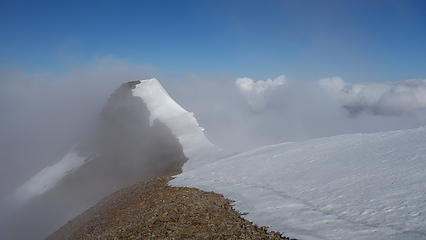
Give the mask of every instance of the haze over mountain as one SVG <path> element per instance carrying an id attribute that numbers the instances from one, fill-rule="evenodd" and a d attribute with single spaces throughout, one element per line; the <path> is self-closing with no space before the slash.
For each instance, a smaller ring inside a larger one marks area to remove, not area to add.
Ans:
<path id="1" fill-rule="evenodd" d="M 195 118 L 187 111 L 174 102 L 156 79 L 125 83 L 112 94 L 102 111 L 94 128 L 59 161 L 43 169 L 20 186 L 9 199 L 13 209 L 9 214 L 9 219 L 4 219 L 2 226 L 8 229 L 0 231 L 5 239 L 41 239 L 87 208 L 91 206 L 102 198 L 123 187 L 144 180 L 179 172 L 188 155 L 194 159 L 199 159 L 208 152 L 213 152 L 215 148 L 204 135 Z M 22 231 L 22 226 L 31 226 Z M 203 159 L 208 159 L 206 155 Z"/>
<path id="2" fill-rule="evenodd" d="M 239 210 L 249 212 L 248 217 L 294 236 L 314 239 L 365 238 L 406 238 L 412 240 L 424 240 L 424 197 L 421 184 L 424 180 L 424 129 L 426 119 L 426 0 L 381 0 L 361 1 L 333 0 L 311 1 L 304 0 L 124 1 L 21 1 L 0 1 L 0 239 L 40 239 L 115 190 L 146 178 L 183 171 L 172 184 L 216 190 L 235 200 Z M 164 189 L 177 189 L 162 181 Z"/>
<path id="3" fill-rule="evenodd" d="M 154 177 L 178 173 L 182 168 L 184 172 L 172 181 L 173 185 L 194 187 L 223 194 L 236 202 L 236 209 L 246 213 L 255 224 L 266 225 L 289 236 L 310 240 L 351 238 L 368 239 L 422 239 L 426 234 L 423 230 L 426 194 L 418 191 L 425 180 L 425 148 L 426 136 L 423 128 L 371 134 L 352 134 L 292 143 L 288 142 L 264 147 L 228 157 L 207 139 L 194 116 L 174 101 L 156 79 L 125 83 L 112 94 L 93 127 L 57 163 L 47 166 L 28 180 L 8 197 L 10 207 L 2 221 L 2 233 L 5 238 L 22 239 L 41 239 L 104 197 L 124 186 Z M 319 82 L 342 99 L 347 93 L 355 103 L 360 98 L 393 94 L 398 97 L 402 92 L 392 90 L 402 88 L 405 96 L 422 94 L 424 81 L 419 80 L 387 85 L 346 86 L 341 79 L 324 79 Z M 236 84 L 252 109 L 258 112 L 270 104 L 274 91 L 287 83 L 284 76 L 263 81 L 255 81 L 249 78 L 237 79 Z M 409 111 L 422 111 L 421 106 Z M 413 102 L 401 102 L 411 107 Z M 417 106 L 423 104 L 420 97 Z M 366 90 L 370 95 L 361 94 Z M 23 225 L 28 227 L 21 231 Z"/>

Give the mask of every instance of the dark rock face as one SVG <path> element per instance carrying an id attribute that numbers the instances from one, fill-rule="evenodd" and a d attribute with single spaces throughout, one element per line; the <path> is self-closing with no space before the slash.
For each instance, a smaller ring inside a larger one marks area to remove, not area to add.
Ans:
<path id="1" fill-rule="evenodd" d="M 136 82 L 131 82 L 123 85 L 113 93 L 101 114 L 99 125 L 94 137 L 86 145 L 82 145 L 78 148 L 82 153 L 87 152 L 89 156 L 88 162 L 76 171 L 64 178 L 62 182 L 58 185 L 57 189 L 63 189 L 61 196 L 66 195 L 80 199 L 84 199 L 90 196 L 97 198 L 105 196 L 114 190 L 141 180 L 148 179 L 177 172 L 186 159 L 183 153 L 182 147 L 177 139 L 166 125 L 157 120 L 150 124 L 150 114 L 145 104 L 141 98 L 132 96 L 130 91 Z"/>
<path id="2" fill-rule="evenodd" d="M 86 162 L 83 166 L 65 176 L 55 187 L 46 193 L 34 199 L 25 207 L 21 210 L 22 214 L 18 214 L 21 224 L 33 224 L 34 232 L 30 235 L 23 233 L 19 236 L 15 236 L 15 239 L 37 239 L 45 237 L 62 225 L 68 220 L 80 213 L 104 197 L 121 188 L 138 182 L 156 177 L 178 173 L 181 167 L 186 160 L 182 147 L 178 140 L 167 126 L 156 119 L 150 124 L 150 114 L 142 98 L 132 96 L 131 90 L 140 82 L 136 81 L 124 84 L 113 93 L 102 111 L 94 133 L 84 142 L 80 143 L 77 147 L 79 154 L 87 157 Z M 36 220 L 41 218 L 42 222 Z"/>

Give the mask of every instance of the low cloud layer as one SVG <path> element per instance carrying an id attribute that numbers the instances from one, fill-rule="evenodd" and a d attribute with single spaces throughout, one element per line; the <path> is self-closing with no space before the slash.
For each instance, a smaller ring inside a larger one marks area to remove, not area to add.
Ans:
<path id="1" fill-rule="evenodd" d="M 187 110 L 194 113 L 200 125 L 206 129 L 206 133 L 212 142 L 222 148 L 234 152 L 248 150 L 259 146 L 288 141 L 297 141 L 311 138 L 358 132 L 372 132 L 417 127 L 425 124 L 426 92 L 426 80 L 410 80 L 393 83 L 350 84 L 338 77 L 319 80 L 320 84 L 315 81 L 306 82 L 295 79 L 287 79 L 282 75 L 272 79 L 254 81 L 252 78 L 238 78 L 228 75 L 205 75 L 189 74 L 176 76 L 161 73 L 148 66 L 130 63 L 110 57 L 95 58 L 90 64 L 62 74 L 35 74 L 24 71 L 0 71 L 0 191 L 3 197 L 10 193 L 43 168 L 60 160 L 90 125 L 91 120 L 95 118 L 111 93 L 124 82 L 156 77 L 172 97 Z M 1 233 L 2 211 L 11 209 L 0 200 L 0 237 Z"/>
<path id="2" fill-rule="evenodd" d="M 132 64 L 109 56 L 95 59 L 89 64 L 61 74 L 35 74 L 24 71 L 0 71 L 0 157 L 2 166 L 0 170 L 0 191 L 9 193 L 45 166 L 59 160 L 90 124 L 91 119 L 95 118 L 111 93 L 124 82 L 133 80 L 156 77 L 176 101 L 189 111 L 193 112 L 208 135 L 215 144 L 232 151 L 240 151 L 267 144 L 354 132 L 368 132 L 413 127 L 424 124 L 423 118 L 404 113 L 420 112 L 426 107 L 426 80 L 411 80 L 394 83 L 360 84 L 348 84 L 340 78 L 321 79 L 321 87 L 315 82 L 305 82 L 287 78 L 283 75 L 265 80 L 254 80 L 248 77 L 242 78 L 227 75 L 213 76 L 190 74 L 176 76 L 162 73 L 146 65 Z M 348 110 L 354 115 L 358 114 L 356 118 L 347 117 Z M 359 114 L 363 112 L 374 114 Z"/>
<path id="3" fill-rule="evenodd" d="M 273 79 L 259 80 L 256 81 L 250 78 L 246 77 L 241 78 L 237 78 L 235 83 L 240 93 L 245 99 L 250 106 L 255 110 L 260 110 L 265 107 L 268 103 L 271 93 L 281 86 L 285 85 L 287 81 L 284 75 L 281 75 Z"/>
<path id="4" fill-rule="evenodd" d="M 376 115 L 381 115 L 396 116 L 404 114 L 415 114 L 426 110 L 426 79 L 414 79 L 397 82 L 371 83 L 363 84 L 353 84 L 347 83 L 342 79 L 338 77 L 334 77 L 330 78 L 325 78 L 320 80 L 319 83 L 322 87 L 326 88 L 333 96 L 352 116 L 356 116 L 362 113 L 368 113 Z"/>

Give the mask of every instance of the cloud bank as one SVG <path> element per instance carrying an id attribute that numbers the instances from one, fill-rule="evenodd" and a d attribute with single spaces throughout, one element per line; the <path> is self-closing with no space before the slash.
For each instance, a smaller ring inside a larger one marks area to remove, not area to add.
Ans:
<path id="1" fill-rule="evenodd" d="M 200 75 L 194 74 L 176 75 L 164 74 L 148 66 L 130 63 L 110 57 L 95 58 L 90 64 L 61 74 L 35 74 L 24 71 L 0 71 L 0 192 L 4 196 L 13 191 L 40 170 L 50 164 L 57 162 L 78 140 L 79 135 L 91 127 L 90 123 L 97 115 L 111 93 L 124 82 L 155 77 L 160 80 L 167 92 L 183 107 L 194 114 L 201 126 L 205 128 L 207 135 L 213 143 L 226 150 L 235 152 L 247 150 L 264 145 L 288 141 L 296 141 L 319 137 L 350 133 L 383 131 L 417 127 L 425 124 L 425 80 L 410 80 L 392 83 L 350 84 L 337 77 L 312 81 L 288 80 L 282 75 L 275 78 L 256 81 L 248 77 L 240 78 L 228 75 Z M 0 201 L 0 232 L 4 215 L 1 211 L 10 209 Z"/>
<path id="2" fill-rule="evenodd" d="M 246 77 L 236 79 L 235 83 L 240 93 L 245 99 L 250 106 L 255 110 L 259 110 L 263 108 L 267 105 L 269 100 L 270 94 L 278 88 L 286 84 L 287 80 L 283 74 L 273 79 L 260 80 L 254 81 L 253 79 Z"/>
<path id="3" fill-rule="evenodd" d="M 213 142 L 221 147 L 235 151 L 243 151 L 257 146 L 286 141 L 294 141 L 317 137 L 354 132 L 369 132 L 414 127 L 424 124 L 424 119 L 410 113 L 421 113 L 426 107 L 426 80 L 410 80 L 392 83 L 350 84 L 338 77 L 321 79 L 319 85 L 315 82 L 305 82 L 294 79 L 288 80 L 284 75 L 264 80 L 255 80 L 249 77 L 237 77 L 226 75 L 200 75 L 194 74 L 176 75 L 164 74 L 149 66 L 136 64 L 107 56 L 95 59 L 89 64 L 61 74 L 35 74 L 24 71 L 0 71 L 0 158 L 2 166 L 0 170 L 0 192 L 11 192 L 30 177 L 47 165 L 56 162 L 76 141 L 80 134 L 85 132 L 84 128 L 90 127 L 90 120 L 95 118 L 111 93 L 124 82 L 134 80 L 154 77 L 158 78 L 172 97 L 189 111 L 194 112 L 201 125 Z M 356 116 L 358 118 L 348 117 L 347 111 Z"/>
<path id="4" fill-rule="evenodd" d="M 420 112 L 426 110 L 426 79 L 414 79 L 397 82 L 371 83 L 361 84 L 353 84 L 347 83 L 342 79 L 338 77 L 333 77 L 331 78 L 325 78 L 320 80 L 319 83 L 322 87 L 326 88 L 328 91 L 352 116 L 356 116 L 362 113 L 368 113 L 376 115 L 381 115 L 396 116 L 404 114 L 411 114 Z"/>

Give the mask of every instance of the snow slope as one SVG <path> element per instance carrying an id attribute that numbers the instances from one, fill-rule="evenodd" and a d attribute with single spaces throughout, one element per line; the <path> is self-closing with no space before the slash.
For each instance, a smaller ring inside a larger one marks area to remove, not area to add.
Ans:
<path id="1" fill-rule="evenodd" d="M 51 189 L 66 175 L 73 171 L 79 167 L 84 164 L 86 158 L 79 155 L 76 150 L 71 150 L 58 162 L 52 165 L 48 166 L 44 168 L 28 180 L 21 186 L 16 190 L 12 197 L 14 201 L 19 201 L 21 204 L 26 202 L 33 197 L 40 195 L 46 192 Z"/>
<path id="2" fill-rule="evenodd" d="M 173 133 L 179 140 L 183 148 L 184 154 L 191 160 L 184 165 L 184 169 L 189 169 L 194 168 L 208 162 L 211 157 L 217 150 L 204 134 L 204 129 L 200 127 L 193 113 L 187 111 L 172 99 L 157 79 L 153 78 L 154 79 L 142 80 L 133 90 L 133 95 L 142 98 L 151 113 L 150 121 L 157 119 L 170 128 Z"/>
<path id="3" fill-rule="evenodd" d="M 368 134 L 352 134 L 309 140 L 304 142 L 286 143 L 264 147 L 217 161 L 189 171 L 185 171 L 170 183 L 173 185 L 197 187 L 207 191 L 214 191 L 236 201 L 235 206 L 237 210 L 248 213 L 247 218 L 260 225 L 270 225 L 272 230 L 277 230 L 288 236 L 306 240 L 329 239 L 387 239 L 426 239 L 426 127 L 417 129 Z"/>

